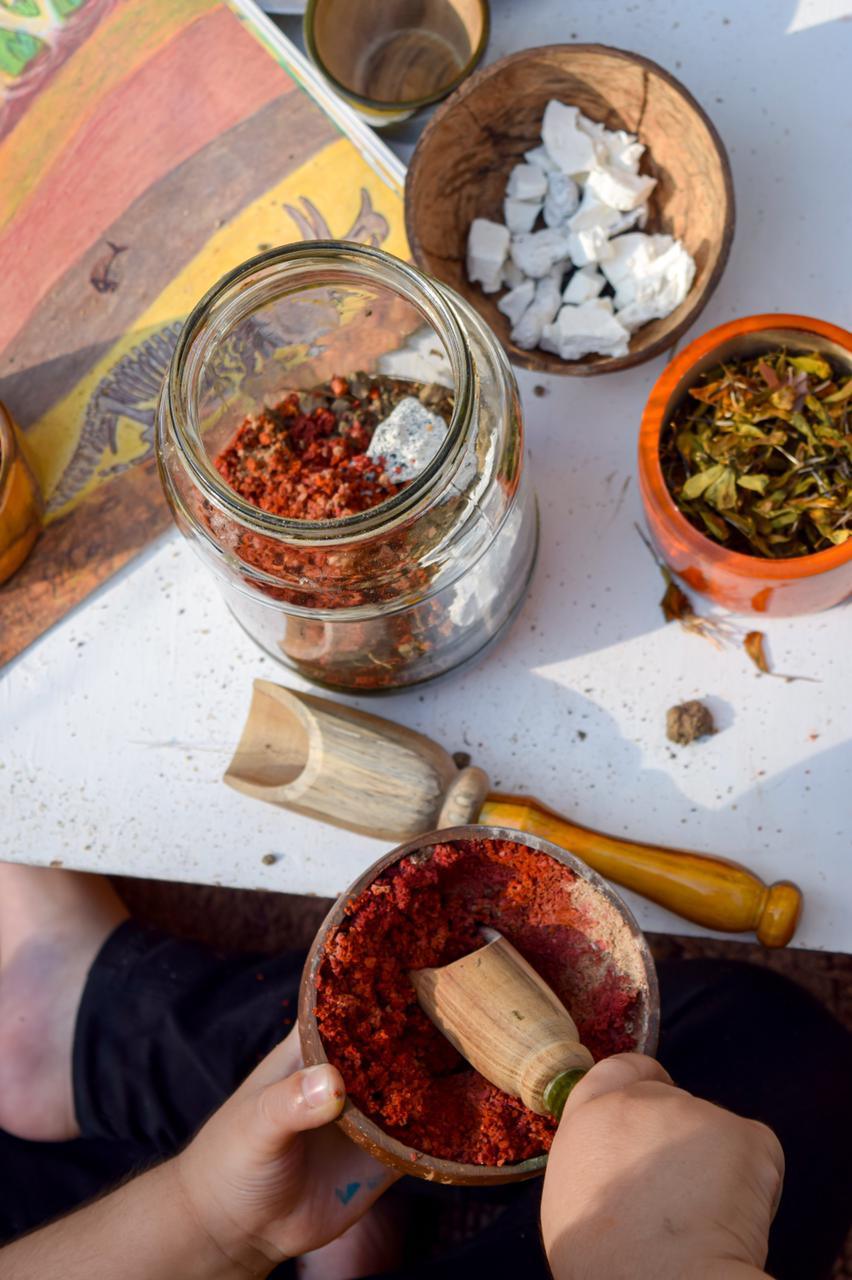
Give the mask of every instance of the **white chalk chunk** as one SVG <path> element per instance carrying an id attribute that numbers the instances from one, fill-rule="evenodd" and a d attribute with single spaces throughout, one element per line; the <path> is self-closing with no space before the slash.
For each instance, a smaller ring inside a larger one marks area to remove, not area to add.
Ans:
<path id="1" fill-rule="evenodd" d="M 544 329 L 556 316 L 561 303 L 561 286 L 562 270 L 557 267 L 536 283 L 533 300 L 513 327 L 511 335 L 515 344 L 524 349 L 530 349 L 539 344 Z"/>
<path id="2" fill-rule="evenodd" d="M 583 197 L 574 213 L 568 218 L 568 228 L 575 233 L 593 228 L 600 228 L 607 230 L 618 221 L 621 215 L 617 210 L 600 200 L 590 189 L 588 184 L 583 193 Z"/>
<path id="3" fill-rule="evenodd" d="M 475 218 L 471 224 L 467 246 L 467 276 L 472 281 L 479 282 L 485 292 L 496 292 L 502 285 L 502 269 L 509 249 L 510 233 L 504 225 L 482 218 Z"/>
<path id="4" fill-rule="evenodd" d="M 615 165 L 596 169 L 589 173 L 587 186 L 602 203 L 622 212 L 631 210 L 645 202 L 656 184 L 656 179 L 645 175 L 634 174 L 619 166 Z"/>
<path id="5" fill-rule="evenodd" d="M 546 173 L 559 172 L 559 168 L 550 157 L 545 147 L 541 145 L 524 153 L 525 160 L 530 164 L 536 165 Z"/>
<path id="6" fill-rule="evenodd" d="M 569 237 L 569 255 L 576 266 L 581 267 L 605 261 L 613 255 L 614 251 L 606 229 L 601 227 L 592 227 L 577 233 L 572 233 Z"/>
<path id="7" fill-rule="evenodd" d="M 558 172 L 551 172 L 547 177 L 547 192 L 544 203 L 543 212 L 544 221 L 548 227 L 560 227 L 577 209 L 580 202 L 579 186 L 569 175 Z"/>
<path id="8" fill-rule="evenodd" d="M 597 299 L 579 306 L 563 306 L 553 323 L 544 327 L 541 344 L 544 349 L 556 353 L 563 359 L 578 360 L 591 353 L 615 357 L 627 354 L 629 335 L 616 316 L 612 314 L 602 304 L 607 300 Z"/>
<path id="9" fill-rule="evenodd" d="M 504 286 L 510 289 L 514 288 L 523 283 L 526 278 L 523 273 L 509 257 L 504 264 L 502 274 L 502 281 Z"/>
<path id="10" fill-rule="evenodd" d="M 512 326 L 517 325 L 521 318 L 533 301 L 536 289 L 535 283 L 531 280 L 526 280 L 505 294 L 497 303 L 498 309 L 509 318 Z"/>
<path id="11" fill-rule="evenodd" d="M 508 198 L 529 201 L 543 201 L 547 188 L 547 177 L 538 165 L 522 164 L 514 167 L 510 174 L 505 193 Z"/>
<path id="12" fill-rule="evenodd" d="M 617 236 L 626 231 L 631 230 L 635 227 L 645 228 L 648 215 L 648 204 L 641 204 L 632 210 L 621 213 L 618 220 L 608 229 L 610 238 Z"/>
<path id="13" fill-rule="evenodd" d="M 394 483 L 408 482 L 417 477 L 434 457 L 447 435 L 447 425 L 441 417 L 428 409 L 417 398 L 409 396 L 402 399 L 388 416 L 377 425 L 367 449 L 368 456 L 377 461 L 383 459 L 386 473 Z"/>
<path id="14" fill-rule="evenodd" d="M 651 320 L 667 316 L 681 304 L 690 290 L 695 274 L 694 261 L 680 242 L 667 235 L 648 235 L 638 232 L 619 237 L 613 242 L 614 256 L 603 267 L 604 273 L 615 289 L 615 306 L 620 320 L 631 332 Z"/>
<path id="15" fill-rule="evenodd" d="M 541 133 L 543 142 L 549 156 L 562 172 L 571 175 L 587 171 L 595 164 L 595 150 L 593 140 L 578 127 L 579 110 L 552 99 L 544 110 Z"/>
<path id="16" fill-rule="evenodd" d="M 578 119 L 578 128 L 587 133 L 594 140 L 597 166 L 618 165 L 630 172 L 637 174 L 641 158 L 645 150 L 644 145 L 638 142 L 636 136 L 625 131 L 610 131 L 601 123 L 592 121 L 581 115 Z"/>
<path id="17" fill-rule="evenodd" d="M 568 238 L 561 230 L 548 228 L 537 232 L 522 234 L 512 237 L 510 250 L 512 259 L 525 276 L 535 279 L 545 276 L 556 263 L 564 261 L 569 253 Z"/>
<path id="18" fill-rule="evenodd" d="M 603 272 L 615 289 L 615 306 L 622 323 L 632 331 L 650 320 L 667 316 L 685 299 L 693 282 L 695 271 L 694 261 L 680 242 L 667 235 L 648 235 L 637 232 L 622 236 L 613 241 L 614 255 L 603 267 Z"/>
<path id="19" fill-rule="evenodd" d="M 598 271 L 591 267 L 584 267 L 574 272 L 562 295 L 562 301 L 566 304 L 580 305 L 599 296 L 606 284 L 605 277 Z"/>
<path id="20" fill-rule="evenodd" d="M 531 232 L 542 206 L 540 202 L 533 202 L 506 197 L 503 204 L 504 219 L 506 225 L 511 233 L 515 234 Z"/>

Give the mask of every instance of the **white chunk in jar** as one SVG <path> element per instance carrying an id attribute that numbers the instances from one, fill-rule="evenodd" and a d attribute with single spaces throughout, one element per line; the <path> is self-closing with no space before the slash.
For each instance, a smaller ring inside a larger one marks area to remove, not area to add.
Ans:
<path id="1" fill-rule="evenodd" d="M 422 473 L 438 452 L 447 435 L 447 424 L 441 416 L 431 411 L 412 395 L 402 399 L 388 416 L 377 425 L 367 449 L 368 456 L 377 461 L 383 458 L 385 472 L 394 483 L 407 483 Z"/>

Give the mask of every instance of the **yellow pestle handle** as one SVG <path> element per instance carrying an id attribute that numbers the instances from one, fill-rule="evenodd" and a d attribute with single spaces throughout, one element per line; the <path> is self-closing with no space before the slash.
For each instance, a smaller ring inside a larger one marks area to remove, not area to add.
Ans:
<path id="1" fill-rule="evenodd" d="M 682 850 L 659 848 L 598 833 L 570 822 L 531 797 L 490 794 L 480 810 L 478 821 L 486 825 L 501 826 L 543 837 L 579 856 L 600 874 L 705 928 L 728 932 L 754 931 L 764 947 L 786 947 L 793 935 L 802 909 L 802 892 L 790 881 L 780 881 L 768 886 L 741 865 L 731 861 Z"/>

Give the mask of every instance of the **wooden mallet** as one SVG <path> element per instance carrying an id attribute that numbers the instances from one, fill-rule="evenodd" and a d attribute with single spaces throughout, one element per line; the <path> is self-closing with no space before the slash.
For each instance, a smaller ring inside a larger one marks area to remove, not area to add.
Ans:
<path id="1" fill-rule="evenodd" d="M 471 823 L 505 827 L 545 838 L 575 854 L 603 876 L 708 929 L 738 933 L 753 930 L 765 947 L 784 947 L 793 936 L 801 910 L 802 892 L 793 882 L 780 881 L 768 886 L 742 865 L 719 857 L 623 840 L 576 825 L 531 797 L 491 794 L 487 775 L 477 767 L 458 768 L 449 753 L 426 736 L 379 717 L 309 694 L 298 693 L 265 680 L 255 680 L 250 712 L 224 780 L 242 793 L 341 827 L 398 843 L 432 830 Z"/>

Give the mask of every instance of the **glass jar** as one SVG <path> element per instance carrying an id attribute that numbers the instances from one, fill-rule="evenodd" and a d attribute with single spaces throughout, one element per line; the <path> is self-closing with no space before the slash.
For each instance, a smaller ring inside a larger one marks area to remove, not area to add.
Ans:
<path id="1" fill-rule="evenodd" d="M 524 474 L 522 421 L 516 384 L 503 350 L 479 316 L 451 290 L 382 251 L 348 243 L 319 241 L 276 249 L 242 264 L 213 287 L 192 312 L 181 331 L 157 409 L 157 447 L 161 478 L 177 524 L 215 576 L 236 619 L 266 651 L 318 684 L 357 693 L 399 688 L 439 676 L 475 655 L 509 622 L 523 597 L 534 563 L 538 532 L 535 499 Z M 414 479 L 376 507 L 336 519 L 289 519 L 258 508 L 228 486 L 214 460 L 247 417 L 294 390 L 302 393 L 357 371 L 359 376 L 400 379 L 429 393 L 451 394 L 452 409 L 445 438 Z"/>

